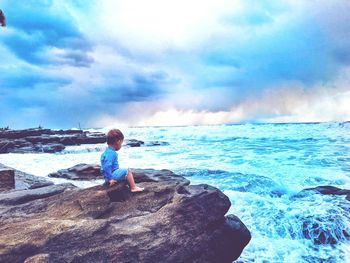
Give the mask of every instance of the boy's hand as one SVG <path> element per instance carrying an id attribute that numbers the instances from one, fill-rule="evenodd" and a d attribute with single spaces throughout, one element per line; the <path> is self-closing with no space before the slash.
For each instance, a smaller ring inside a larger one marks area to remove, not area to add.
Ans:
<path id="1" fill-rule="evenodd" d="M 117 184 L 117 181 L 113 179 L 109 181 L 109 185 L 110 187 Z"/>

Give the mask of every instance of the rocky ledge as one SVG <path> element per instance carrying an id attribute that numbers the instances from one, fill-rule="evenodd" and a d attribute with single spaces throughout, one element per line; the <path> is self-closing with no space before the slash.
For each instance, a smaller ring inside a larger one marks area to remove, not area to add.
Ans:
<path id="1" fill-rule="evenodd" d="M 230 201 L 220 190 L 207 185 L 191 185 L 188 180 L 167 170 L 134 169 L 133 173 L 139 185 L 147 189 L 141 193 L 131 193 L 125 183 L 121 183 L 114 187 L 97 186 L 85 189 L 79 189 L 70 184 L 49 185 L 33 189 L 0 192 L 0 262 L 168 262 L 231 262 L 238 258 L 252 236 L 241 220 L 233 215 L 224 216 L 230 207 Z"/>
<path id="2" fill-rule="evenodd" d="M 35 176 L 6 166 L 2 164 L 0 164 L 0 193 L 4 191 L 18 190 L 33 189 L 51 185 L 54 183 L 42 177 Z"/>
<path id="3" fill-rule="evenodd" d="M 74 145 L 106 143 L 106 136 L 104 133 L 79 130 L 55 130 L 39 128 L 34 128 L 32 129 L 18 130 L 4 129 L 0 129 L 0 153 L 25 153 L 42 152 L 49 153 L 60 152 L 67 146 Z M 134 139 L 125 140 L 124 145 L 129 147 L 152 146 L 168 145 L 168 142 L 151 141 L 146 143 L 142 141 Z"/>
<path id="4" fill-rule="evenodd" d="M 313 191 L 320 194 L 327 195 L 343 195 L 347 196 L 344 198 L 348 201 L 350 201 L 350 190 L 338 188 L 333 186 L 316 186 L 318 187 L 304 189 L 300 194 L 303 194 L 310 191 Z"/>

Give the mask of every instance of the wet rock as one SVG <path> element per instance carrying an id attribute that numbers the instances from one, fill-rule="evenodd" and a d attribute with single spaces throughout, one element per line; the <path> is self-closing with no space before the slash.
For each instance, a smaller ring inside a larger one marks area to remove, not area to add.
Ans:
<path id="1" fill-rule="evenodd" d="M 45 144 L 43 145 L 39 143 L 35 147 L 36 152 L 53 153 L 62 151 L 65 147 L 64 145 L 56 143 L 51 143 Z"/>
<path id="2" fill-rule="evenodd" d="M 14 130 L 4 129 L 6 130 L 0 130 L 0 153 L 27 153 L 36 152 L 53 153 L 62 151 L 66 145 L 70 145 L 93 144 L 106 142 L 106 137 L 104 133 L 94 132 L 95 133 L 79 130 L 54 130 L 38 128 L 36 129 Z"/>
<path id="3" fill-rule="evenodd" d="M 162 146 L 169 145 L 169 143 L 168 142 L 156 141 L 152 141 L 146 142 L 134 139 L 127 139 L 129 140 L 125 140 L 124 143 L 125 146 L 134 147 L 140 147 L 145 146 L 149 147 L 154 146 Z"/>
<path id="4" fill-rule="evenodd" d="M 54 130 L 38 128 L 37 129 L 15 130 L 10 130 L 6 129 L 0 130 L 0 153 L 29 153 L 36 152 L 53 153 L 62 151 L 67 146 L 86 144 L 95 144 L 106 143 L 106 134 L 99 132 L 91 132 L 79 130 Z M 152 141 L 146 143 L 142 141 L 134 139 L 126 139 L 123 146 L 133 147 L 150 146 L 156 146 L 169 145 L 166 142 Z"/>
<path id="5" fill-rule="evenodd" d="M 164 146 L 171 145 L 167 142 L 157 141 L 149 141 L 151 142 L 147 142 L 146 141 L 145 146 Z"/>
<path id="6" fill-rule="evenodd" d="M 105 143 L 106 141 L 106 135 L 102 133 L 85 133 L 84 136 L 78 136 L 77 140 L 77 144 L 92 144 Z"/>
<path id="7" fill-rule="evenodd" d="M 124 143 L 125 146 L 134 147 L 139 147 L 143 145 L 144 143 L 145 142 L 134 139 L 127 139 L 129 140 L 125 140 Z"/>
<path id="8" fill-rule="evenodd" d="M 69 185 L 56 185 L 30 190 L 17 191 L 13 193 L 0 194 L 0 262 L 33 262 L 40 257 L 49 262 L 231 262 L 237 258 L 250 240 L 250 234 L 242 222 L 235 216 L 224 217 L 230 206 L 229 199 L 216 188 L 206 185 L 193 186 L 184 178 L 174 175 L 169 171 L 144 170 L 134 169 L 135 178 L 139 185 L 147 189 L 141 193 L 131 193 L 125 183 L 121 183 L 114 187 L 98 186 L 80 190 Z"/>
<path id="9" fill-rule="evenodd" d="M 313 191 L 319 193 L 319 194 L 330 195 L 346 195 L 346 200 L 350 201 L 350 190 L 338 188 L 333 186 L 319 186 L 317 187 L 304 189 L 298 194 L 302 195 L 307 192 L 309 191 Z"/>
<path id="10" fill-rule="evenodd" d="M 55 173 L 52 173 L 48 175 L 49 177 L 62 178 L 73 180 L 89 180 L 102 179 L 102 177 L 100 171 L 100 166 L 96 165 L 83 164 L 79 164 L 67 169 L 62 169 Z"/>
<path id="11" fill-rule="evenodd" d="M 6 166 L 2 164 L 0 164 L 0 170 L 3 169 L 8 169 L 14 171 L 14 185 L 11 189 L 7 188 L 6 190 L 18 190 L 29 189 L 33 189 L 46 186 L 53 185 L 53 182 L 50 181 L 43 177 L 40 177 L 29 174 Z M 5 189 L 1 189 L 0 191 L 5 191 Z"/>

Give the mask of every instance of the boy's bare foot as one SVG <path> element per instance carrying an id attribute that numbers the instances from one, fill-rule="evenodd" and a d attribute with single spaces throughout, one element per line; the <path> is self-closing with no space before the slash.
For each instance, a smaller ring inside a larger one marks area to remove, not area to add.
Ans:
<path id="1" fill-rule="evenodd" d="M 112 180 L 109 181 L 109 185 L 110 187 L 117 184 L 117 181 L 112 179 Z"/>
<path id="2" fill-rule="evenodd" d="M 138 187 L 136 186 L 135 188 L 131 189 L 131 192 L 140 192 L 144 191 L 144 188 L 140 187 Z"/>

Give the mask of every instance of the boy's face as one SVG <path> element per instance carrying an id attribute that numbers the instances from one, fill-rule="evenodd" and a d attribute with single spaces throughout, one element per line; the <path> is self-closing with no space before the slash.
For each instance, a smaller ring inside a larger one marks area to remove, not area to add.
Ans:
<path id="1" fill-rule="evenodd" d="M 117 140 L 113 146 L 116 151 L 120 150 L 122 146 L 123 140 Z"/>

